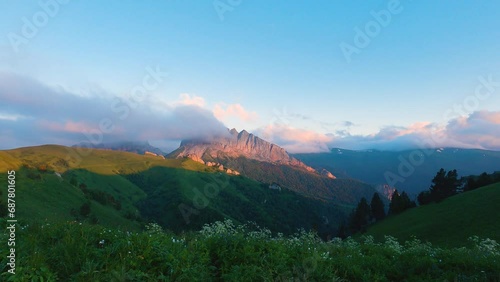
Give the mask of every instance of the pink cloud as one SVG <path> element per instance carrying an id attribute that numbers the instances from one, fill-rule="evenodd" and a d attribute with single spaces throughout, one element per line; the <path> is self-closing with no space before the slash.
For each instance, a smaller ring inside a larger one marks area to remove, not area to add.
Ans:
<path id="1" fill-rule="evenodd" d="M 256 134 L 270 142 L 275 143 L 281 146 L 291 153 L 308 152 L 324 152 L 329 151 L 327 144 L 328 142 L 332 141 L 332 137 L 314 131 L 296 128 L 284 125 L 270 125 L 257 130 Z"/>
<path id="2" fill-rule="evenodd" d="M 178 105 L 188 105 L 193 106 L 204 107 L 205 105 L 205 99 L 202 97 L 194 95 L 192 97 L 190 94 L 184 93 L 180 95 L 180 99 L 173 104 Z"/>
<path id="3" fill-rule="evenodd" d="M 222 120 L 233 117 L 237 118 L 243 121 L 250 122 L 257 120 L 258 116 L 256 112 L 250 112 L 244 109 L 244 107 L 240 104 L 234 104 L 226 105 L 222 103 L 220 103 L 215 105 L 213 112 L 216 118 Z"/>
<path id="4" fill-rule="evenodd" d="M 421 148 L 457 147 L 462 148 L 476 148 L 494 150 L 500 150 L 500 112 L 481 111 L 473 113 L 466 117 L 459 117 L 450 121 L 445 126 L 429 122 L 419 122 L 406 126 L 390 126 L 383 128 L 378 132 L 370 135 L 330 134 L 323 134 L 308 130 L 295 128 L 283 125 L 271 125 L 257 130 L 256 134 L 267 140 L 283 147 L 288 151 L 293 153 L 304 152 L 323 152 L 335 147 L 350 149 L 365 149 L 398 150 Z"/>
<path id="5" fill-rule="evenodd" d="M 43 129 L 52 131 L 65 132 L 74 133 L 91 132 L 96 130 L 95 125 L 93 126 L 84 122 L 79 122 L 67 121 L 63 123 L 47 121 L 43 120 L 37 123 Z"/>
<path id="6" fill-rule="evenodd" d="M 450 139 L 460 140 L 462 142 L 470 145 L 476 148 L 500 150 L 500 112 L 479 111 L 473 113 L 467 117 L 463 117 L 450 121 L 446 128 L 446 132 Z"/>
<path id="7" fill-rule="evenodd" d="M 470 119 L 481 119 L 489 122 L 493 124 L 500 124 L 500 112 L 482 111 L 476 111 L 478 112 L 474 112 L 469 118 Z"/>

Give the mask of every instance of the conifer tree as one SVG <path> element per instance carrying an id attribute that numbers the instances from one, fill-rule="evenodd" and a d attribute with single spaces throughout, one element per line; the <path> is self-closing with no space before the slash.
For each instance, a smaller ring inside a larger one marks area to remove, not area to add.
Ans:
<path id="1" fill-rule="evenodd" d="M 381 199 L 378 193 L 374 193 L 370 205 L 371 209 L 371 213 L 374 219 L 377 221 L 381 220 L 386 216 L 384 208 L 384 204 Z"/>

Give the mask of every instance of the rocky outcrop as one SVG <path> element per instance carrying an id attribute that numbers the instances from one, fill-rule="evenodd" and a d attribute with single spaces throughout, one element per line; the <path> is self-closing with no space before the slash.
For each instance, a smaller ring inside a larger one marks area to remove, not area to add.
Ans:
<path id="1" fill-rule="evenodd" d="M 166 159 L 165 158 L 163 155 L 159 155 L 155 153 L 149 151 L 145 151 L 144 155 L 146 155 L 158 157 L 162 159 Z"/>
<path id="2" fill-rule="evenodd" d="M 322 169 L 320 173 L 322 175 L 327 177 L 331 179 L 336 179 L 336 178 L 332 173 L 325 169 Z"/>
<path id="3" fill-rule="evenodd" d="M 221 164 L 216 162 L 212 162 L 208 161 L 206 162 L 198 156 L 193 154 L 188 154 L 187 157 L 195 161 L 207 165 L 205 166 L 214 167 L 218 169 L 218 170 L 226 172 L 228 174 L 235 175 L 239 175 L 241 174 L 237 171 L 232 169 L 226 168 Z"/>
<path id="4" fill-rule="evenodd" d="M 390 185 L 386 184 L 380 184 L 382 185 L 377 185 L 376 189 L 377 191 L 378 192 L 383 195 L 383 197 L 389 200 L 391 200 L 394 193 L 396 189 L 395 187 L 391 187 Z"/>
<path id="5" fill-rule="evenodd" d="M 286 165 L 291 166 L 305 170 L 309 172 L 316 173 L 314 169 L 306 165 L 300 161 L 290 156 L 285 149 L 264 140 L 244 130 L 239 132 L 234 129 L 230 129 L 228 136 L 216 138 L 209 141 L 203 140 L 185 140 L 181 142 L 180 148 L 173 152 L 173 157 L 188 157 L 196 160 L 200 159 L 206 162 L 206 164 L 222 159 L 242 157 L 246 158 L 279 165 Z M 331 178 L 335 178 L 329 171 L 325 176 Z"/>

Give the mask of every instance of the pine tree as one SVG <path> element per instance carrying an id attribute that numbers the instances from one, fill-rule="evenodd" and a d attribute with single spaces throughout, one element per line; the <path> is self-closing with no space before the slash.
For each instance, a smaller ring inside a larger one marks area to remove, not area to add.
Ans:
<path id="1" fill-rule="evenodd" d="M 489 185 L 490 184 L 493 182 L 491 177 L 485 172 L 484 172 L 478 177 L 476 187 L 477 188 Z"/>
<path id="2" fill-rule="evenodd" d="M 338 228 L 337 237 L 343 239 L 347 238 L 348 234 L 348 229 L 347 231 L 346 225 L 344 221 L 342 221 Z"/>
<path id="3" fill-rule="evenodd" d="M 423 192 L 419 193 L 418 197 L 417 197 L 419 205 L 424 205 L 428 204 L 432 202 L 432 199 L 430 191 L 421 191 Z"/>
<path id="4" fill-rule="evenodd" d="M 401 195 L 401 199 L 402 203 L 401 204 L 401 208 L 400 212 L 401 212 L 407 209 L 411 208 L 416 207 L 416 205 L 414 201 L 411 201 L 408 195 L 404 190 L 403 193 Z"/>
<path id="5" fill-rule="evenodd" d="M 458 179 L 458 174 L 456 170 L 454 170 L 447 172 L 442 168 L 441 168 L 433 179 L 432 184 L 430 189 L 433 202 L 434 201 L 439 202 L 447 198 L 456 194 L 458 189 L 460 186 L 460 182 Z"/>
<path id="6" fill-rule="evenodd" d="M 384 204 L 381 199 L 378 193 L 374 193 L 370 205 L 371 209 L 371 213 L 374 219 L 377 221 L 381 220 L 386 216 L 384 208 Z"/>
<path id="7" fill-rule="evenodd" d="M 357 208 L 355 210 L 351 216 L 350 222 L 350 226 L 353 233 L 355 233 L 359 231 L 364 231 L 370 221 L 371 215 L 371 209 L 366 199 L 363 197 L 358 204 Z"/>
<path id="8" fill-rule="evenodd" d="M 401 196 L 397 190 L 395 190 L 392 196 L 391 201 L 389 205 L 389 212 L 388 212 L 390 215 L 399 213 L 400 209 L 401 211 L 402 203 Z"/>
<path id="9" fill-rule="evenodd" d="M 470 191 L 475 189 L 478 188 L 477 183 L 474 176 L 469 176 L 468 178 L 467 176 L 466 184 L 464 190 L 465 191 Z"/>

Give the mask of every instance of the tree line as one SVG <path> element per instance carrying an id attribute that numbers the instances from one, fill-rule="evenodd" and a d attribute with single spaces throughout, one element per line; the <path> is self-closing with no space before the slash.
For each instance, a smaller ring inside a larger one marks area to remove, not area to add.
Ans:
<path id="1" fill-rule="evenodd" d="M 460 193 L 469 191 L 498 182 L 500 182 L 500 172 L 489 174 L 485 172 L 477 176 L 470 176 L 459 178 L 456 170 L 445 171 L 442 167 L 432 180 L 432 184 L 429 190 L 421 192 L 417 197 L 419 205 L 425 205 L 433 202 L 438 203 L 449 197 Z"/>
<path id="2" fill-rule="evenodd" d="M 401 193 L 397 190 L 395 190 L 389 203 L 388 213 L 386 215 L 384 203 L 378 193 L 375 192 L 369 204 L 364 196 L 350 215 L 347 223 L 344 222 L 339 226 L 338 237 L 344 238 L 350 235 L 360 232 L 365 232 L 369 225 L 384 219 L 387 215 L 392 215 L 398 214 L 406 210 L 417 206 L 416 202 L 411 200 L 406 191 Z M 456 170 L 445 171 L 442 167 L 433 179 L 430 188 L 426 191 L 421 192 L 417 197 L 418 205 L 425 205 L 431 203 L 438 203 L 449 197 L 460 193 L 469 191 L 498 182 L 500 182 L 500 171 L 489 175 L 485 172 L 478 176 L 470 176 L 459 178 Z"/>

